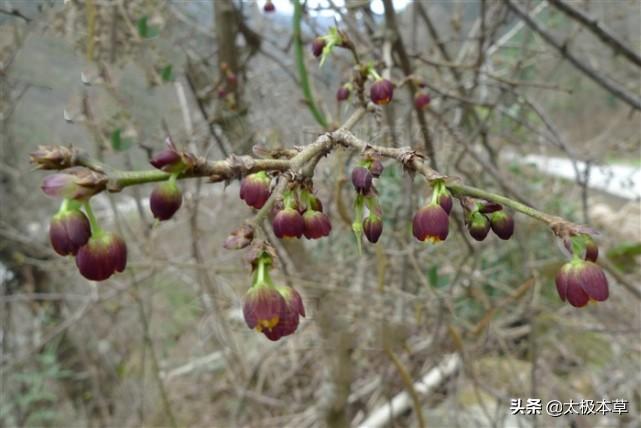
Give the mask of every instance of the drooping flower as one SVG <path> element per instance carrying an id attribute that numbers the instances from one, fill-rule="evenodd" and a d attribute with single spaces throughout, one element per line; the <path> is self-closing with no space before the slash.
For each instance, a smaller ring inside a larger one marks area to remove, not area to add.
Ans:
<path id="1" fill-rule="evenodd" d="M 372 184 L 373 177 L 369 169 L 361 166 L 353 168 L 351 176 L 352 183 L 358 193 L 363 194 L 363 195 L 368 194 L 371 188 Z"/>
<path id="2" fill-rule="evenodd" d="M 326 45 L 326 40 L 322 37 L 316 37 L 313 41 L 311 46 L 311 50 L 312 52 L 315 57 L 319 57 L 321 56 Z"/>
<path id="3" fill-rule="evenodd" d="M 607 279 L 601 267 L 590 261 L 575 259 L 570 262 L 566 263 L 557 274 L 555 280 L 557 291 L 561 299 L 568 302 L 575 307 L 584 307 L 590 300 L 599 301 L 604 301 L 609 297 L 609 292 Z"/>
<path id="4" fill-rule="evenodd" d="M 479 241 L 483 241 L 486 237 L 490 229 L 490 222 L 486 216 L 477 211 L 472 212 L 469 217 L 469 218 L 466 224 L 468 230 L 470 234 L 475 240 Z"/>
<path id="5" fill-rule="evenodd" d="M 384 79 L 377 79 L 372 85 L 370 89 L 370 98 L 373 103 L 379 105 L 386 105 L 391 101 L 393 97 L 394 87 L 391 81 Z"/>
<path id="6" fill-rule="evenodd" d="M 367 216 L 363 222 L 363 232 L 370 243 L 376 243 L 379 239 L 382 233 L 383 229 L 383 222 L 380 216 L 374 214 L 370 212 L 370 215 Z"/>
<path id="7" fill-rule="evenodd" d="M 293 334 L 297 330 L 300 320 L 300 316 L 305 317 L 305 312 L 302 299 L 299 293 L 294 288 L 285 286 L 277 286 L 276 288 L 285 301 L 285 306 L 280 319 L 276 326 L 269 330 L 262 331 L 269 340 L 276 341 L 285 336 Z"/>
<path id="8" fill-rule="evenodd" d="M 503 210 L 499 210 L 490 214 L 490 223 L 492 231 L 502 240 L 506 240 L 510 239 L 514 231 L 514 221 L 512 216 L 507 213 Z"/>
<path id="9" fill-rule="evenodd" d="M 350 91 L 348 87 L 344 85 L 343 85 L 337 90 L 336 95 L 336 100 L 339 102 L 344 101 L 348 99 L 350 95 Z"/>
<path id="10" fill-rule="evenodd" d="M 447 213 L 439 204 L 432 202 L 419 210 L 415 215 L 413 219 L 413 235 L 420 241 L 428 241 L 433 243 L 437 243 L 446 239 L 448 235 L 449 227 L 449 217 Z"/>
<path id="11" fill-rule="evenodd" d="M 327 236 L 330 234 L 332 228 L 330 219 L 325 213 L 308 208 L 303 215 L 304 225 L 303 234 L 308 239 L 318 239 L 322 237 Z"/>
<path id="12" fill-rule="evenodd" d="M 286 308 L 286 303 L 283 297 L 274 286 L 262 284 L 256 284 L 246 292 L 243 308 L 243 313 L 245 321 L 250 329 L 255 329 L 259 332 L 268 332 L 275 328 L 284 317 Z"/>
<path id="13" fill-rule="evenodd" d="M 272 222 L 274 233 L 278 238 L 294 237 L 299 238 L 304 234 L 305 223 L 303 218 L 297 209 L 289 207 L 285 207 L 285 208 L 277 212 Z"/>
<path id="14" fill-rule="evenodd" d="M 431 99 L 431 98 L 427 93 L 421 92 L 417 92 L 414 98 L 414 104 L 417 109 L 424 109 L 430 103 Z"/>
<path id="15" fill-rule="evenodd" d="M 101 231 L 99 231 L 92 236 L 85 245 L 80 248 L 76 255 L 76 264 L 80 272 L 85 278 L 95 281 L 100 281 L 105 280 L 116 272 L 121 272 L 125 269 L 127 260 L 127 248 L 125 242 L 117 234 Z"/>
<path id="16" fill-rule="evenodd" d="M 159 184 L 158 186 L 154 188 L 150 197 L 150 208 L 155 218 L 161 221 L 167 220 L 173 217 L 173 216 L 180 207 L 182 203 L 182 193 L 176 184 L 174 180 L 170 179 L 170 180 Z"/>
<path id="17" fill-rule="evenodd" d="M 91 230 L 89 221 L 82 211 L 73 209 L 75 210 L 64 210 L 56 214 L 52 219 L 50 224 L 49 233 L 50 241 L 55 252 L 63 256 L 70 255 L 75 255 L 82 246 L 86 244 L 91 235 Z"/>
<path id="18" fill-rule="evenodd" d="M 262 207 L 269 198 L 271 194 L 270 186 L 272 181 L 265 171 L 260 171 L 258 172 L 244 177 L 240 186 L 240 198 L 245 201 L 248 205 L 258 209 L 262 208 Z"/>

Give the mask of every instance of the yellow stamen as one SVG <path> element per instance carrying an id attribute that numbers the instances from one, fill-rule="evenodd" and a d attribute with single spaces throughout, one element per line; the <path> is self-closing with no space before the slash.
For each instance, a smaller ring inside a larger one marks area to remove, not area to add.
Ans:
<path id="1" fill-rule="evenodd" d="M 274 317 L 268 320 L 259 320 L 256 329 L 259 332 L 261 332 L 266 328 L 270 330 L 275 327 L 278 323 L 279 322 L 279 318 L 278 316 L 274 316 Z"/>

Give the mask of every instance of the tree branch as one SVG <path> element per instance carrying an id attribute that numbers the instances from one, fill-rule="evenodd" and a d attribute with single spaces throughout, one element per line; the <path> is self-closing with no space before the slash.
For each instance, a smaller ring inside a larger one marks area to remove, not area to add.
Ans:
<path id="1" fill-rule="evenodd" d="M 545 41 L 559 51 L 559 53 L 578 69 L 600 86 L 635 109 L 641 111 L 641 100 L 637 97 L 632 95 L 625 89 L 601 76 L 593 69 L 579 60 L 572 54 L 569 51 L 565 45 L 555 40 L 553 36 L 547 32 L 532 19 L 529 14 L 518 6 L 511 0 L 505 0 L 506 5 L 530 27 L 534 31 L 540 35 Z"/>
<path id="2" fill-rule="evenodd" d="M 547 0 L 549 2 L 568 16 L 581 24 L 587 28 L 604 43 L 611 47 L 616 53 L 622 55 L 631 62 L 641 67 L 641 56 L 629 48 L 615 37 L 613 36 L 611 31 L 602 25 L 594 18 L 585 14 L 562 0 Z"/>

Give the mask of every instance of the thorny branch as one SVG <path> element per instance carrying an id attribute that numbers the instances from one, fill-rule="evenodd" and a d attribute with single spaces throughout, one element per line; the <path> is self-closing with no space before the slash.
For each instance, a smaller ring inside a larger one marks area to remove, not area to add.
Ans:
<path id="1" fill-rule="evenodd" d="M 372 145 L 356 137 L 350 130 L 364 116 L 366 109 L 358 108 L 340 129 L 322 134 L 313 142 L 288 159 L 259 159 L 249 156 L 229 156 L 226 160 L 210 161 L 197 156 L 194 166 L 182 174 L 178 178 L 208 177 L 211 182 L 230 181 L 258 171 L 269 171 L 283 174 L 283 178 L 268 202 L 258 213 L 254 222 L 257 224 L 266 217 L 277 196 L 284 190 L 287 180 L 299 178 L 303 173 L 303 168 L 309 163 L 337 148 L 342 147 L 363 152 L 368 149 L 384 157 L 394 159 L 400 163 L 406 171 L 412 174 L 418 173 L 431 183 L 442 181 L 455 197 L 471 196 L 504 205 L 547 224 L 558 237 L 565 237 L 579 233 L 588 233 L 589 229 L 556 216 L 545 213 L 513 199 L 478 188 L 462 184 L 460 179 L 443 175 L 428 165 L 429 160 L 422 154 L 408 147 L 395 148 Z M 126 187 L 147 183 L 169 180 L 170 174 L 157 170 L 131 171 L 110 170 L 100 162 L 78 154 L 76 150 L 58 146 L 45 146 L 32 154 L 31 161 L 45 169 L 61 169 L 80 165 L 94 172 L 82 183 L 87 186 L 94 186 L 94 190 L 116 192 Z M 58 155 L 54 162 L 44 163 L 43 157 L 52 154 Z"/>

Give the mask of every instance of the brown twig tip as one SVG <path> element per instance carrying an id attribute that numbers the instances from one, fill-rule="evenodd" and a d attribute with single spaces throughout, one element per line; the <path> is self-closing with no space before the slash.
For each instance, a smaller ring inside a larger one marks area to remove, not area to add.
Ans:
<path id="1" fill-rule="evenodd" d="M 38 169 L 51 170 L 61 170 L 75 165 L 79 154 L 78 150 L 72 147 L 68 147 L 52 145 L 40 145 L 38 149 L 30 154 L 30 163 L 35 164 Z"/>
<path id="2" fill-rule="evenodd" d="M 590 227 L 583 225 L 573 223 L 562 218 L 557 216 L 553 216 L 551 221 L 549 222 L 550 228 L 557 237 L 563 239 L 580 234 L 595 235 L 599 233 L 596 230 Z"/>

